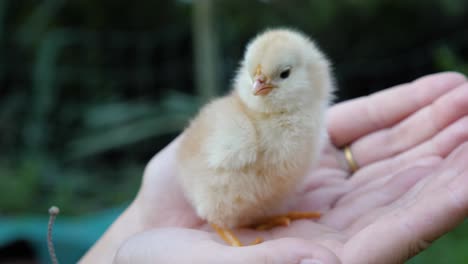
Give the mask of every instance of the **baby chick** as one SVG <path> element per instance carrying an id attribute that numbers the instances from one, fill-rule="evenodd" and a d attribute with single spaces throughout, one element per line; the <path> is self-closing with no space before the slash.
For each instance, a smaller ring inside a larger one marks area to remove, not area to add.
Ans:
<path id="1" fill-rule="evenodd" d="M 311 40 L 299 32 L 285 29 L 267 30 L 255 38 L 248 44 L 243 60 L 235 78 L 233 91 L 228 95 L 213 101 L 204 107 L 183 134 L 178 156 L 178 178 L 186 196 L 193 206 L 198 216 L 212 224 L 220 234 L 230 228 L 246 226 L 259 223 L 285 209 L 286 204 L 312 164 L 316 162 L 325 136 L 324 118 L 326 109 L 330 101 L 333 88 L 333 82 L 328 61 L 322 53 Z M 236 239 L 230 244 L 241 245 Z"/>

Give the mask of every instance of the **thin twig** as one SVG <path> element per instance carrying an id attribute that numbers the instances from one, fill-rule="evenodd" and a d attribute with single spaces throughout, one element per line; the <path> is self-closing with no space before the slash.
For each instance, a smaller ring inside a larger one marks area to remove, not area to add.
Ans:
<path id="1" fill-rule="evenodd" d="M 56 256 L 53 242 L 52 237 L 53 225 L 56 217 L 59 213 L 59 208 L 55 206 L 52 206 L 49 210 L 49 214 L 50 216 L 48 224 L 48 228 L 47 239 L 49 253 L 51 260 L 53 264 L 58 264 L 58 261 Z"/>

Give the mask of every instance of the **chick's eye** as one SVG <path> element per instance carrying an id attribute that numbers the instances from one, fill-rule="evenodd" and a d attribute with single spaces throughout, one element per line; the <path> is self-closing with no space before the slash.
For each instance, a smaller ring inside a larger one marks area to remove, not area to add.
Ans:
<path id="1" fill-rule="evenodd" d="M 289 77 L 290 73 L 290 69 L 287 69 L 285 70 L 280 73 L 280 77 L 281 79 L 285 79 Z"/>

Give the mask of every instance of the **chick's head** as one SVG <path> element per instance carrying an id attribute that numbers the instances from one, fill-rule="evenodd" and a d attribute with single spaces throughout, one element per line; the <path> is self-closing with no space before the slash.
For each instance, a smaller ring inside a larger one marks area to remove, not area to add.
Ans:
<path id="1" fill-rule="evenodd" d="M 252 109 L 260 112 L 269 113 L 294 111 L 315 103 L 319 103 L 326 100 L 332 89 L 332 82 L 329 70 L 329 63 L 322 53 L 309 38 L 296 31 L 280 29 L 267 31 L 254 38 L 248 45 L 241 66 L 235 80 L 235 87 L 242 100 Z"/>

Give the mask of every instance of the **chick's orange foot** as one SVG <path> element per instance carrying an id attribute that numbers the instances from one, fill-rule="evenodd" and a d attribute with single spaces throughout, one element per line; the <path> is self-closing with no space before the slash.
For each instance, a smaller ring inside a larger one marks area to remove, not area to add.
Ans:
<path id="1" fill-rule="evenodd" d="M 290 222 L 295 220 L 304 219 L 316 219 L 320 218 L 321 214 L 318 212 L 294 212 L 294 211 L 286 214 L 270 217 L 266 219 L 260 224 L 259 224 L 252 226 L 255 229 L 259 231 L 268 230 L 278 226 L 289 226 Z"/>
<path id="2" fill-rule="evenodd" d="M 250 227 L 260 231 L 268 230 L 278 226 L 289 226 L 290 222 L 295 220 L 306 219 L 316 219 L 320 218 L 321 214 L 317 212 L 289 212 L 289 213 L 281 215 L 270 217 L 264 220 L 263 223 L 251 226 Z M 226 228 L 222 228 L 212 223 L 211 226 L 224 241 L 228 244 L 235 247 L 239 247 L 244 246 L 237 237 L 231 230 Z M 257 237 L 250 245 L 254 245 L 262 243 L 263 239 Z"/>
<path id="3" fill-rule="evenodd" d="M 211 224 L 212 227 L 223 240 L 228 244 L 235 247 L 240 247 L 244 245 L 240 242 L 240 241 L 234 234 L 231 230 L 223 228 L 220 227 L 215 224 Z M 259 238 L 255 238 L 257 239 L 250 244 L 251 245 L 255 245 L 263 242 L 263 239 Z"/>

